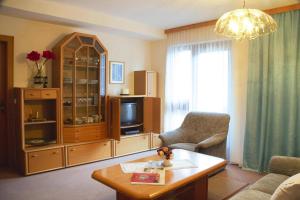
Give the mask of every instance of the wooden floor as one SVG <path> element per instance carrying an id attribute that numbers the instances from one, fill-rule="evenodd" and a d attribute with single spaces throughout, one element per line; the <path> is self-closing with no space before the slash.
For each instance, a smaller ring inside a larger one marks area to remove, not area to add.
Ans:
<path id="1" fill-rule="evenodd" d="M 243 182 L 247 182 L 248 184 L 252 184 L 265 175 L 266 174 L 261 174 L 251 171 L 246 170 L 242 170 L 241 168 L 236 165 L 227 165 L 226 170 L 222 171 L 221 173 L 217 174 L 220 177 L 228 178 L 230 179 L 239 181 Z"/>
<path id="2" fill-rule="evenodd" d="M 243 170 L 237 166 L 235 165 L 227 165 L 226 170 L 224 170 L 217 174 L 209 178 L 208 193 L 208 200 L 224 200 L 228 199 L 233 196 L 240 191 L 244 189 L 248 186 L 252 184 L 262 177 L 265 174 L 260 174 L 250 171 Z"/>

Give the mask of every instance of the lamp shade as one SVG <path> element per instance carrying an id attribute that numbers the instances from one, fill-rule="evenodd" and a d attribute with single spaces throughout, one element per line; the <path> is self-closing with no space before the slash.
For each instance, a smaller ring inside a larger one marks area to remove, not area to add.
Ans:
<path id="1" fill-rule="evenodd" d="M 275 20 L 269 15 L 257 9 L 248 9 L 245 8 L 241 9 L 237 9 L 226 13 L 219 18 L 216 24 L 215 28 L 215 32 L 228 37 L 233 38 L 237 40 L 248 39 L 253 39 L 263 35 L 271 33 L 277 30 L 277 24 Z"/>

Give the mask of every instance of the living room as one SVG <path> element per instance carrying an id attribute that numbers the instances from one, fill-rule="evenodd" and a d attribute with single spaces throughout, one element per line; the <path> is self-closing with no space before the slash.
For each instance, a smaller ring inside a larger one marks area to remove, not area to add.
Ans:
<path id="1" fill-rule="evenodd" d="M 212 200 L 223 199 L 300 199 L 300 142 L 299 101 L 300 25 L 300 0 L 257 1 L 215 1 L 209 2 L 188 0 L 168 1 L 72 0 L 2 0 L 0 4 L 0 82 L 0 111 L 1 117 L 0 130 L 0 199 L 208 199 Z M 149 168 L 156 162 L 161 162 L 161 166 L 155 168 L 163 181 L 160 185 L 146 185 L 131 181 L 136 173 L 128 162 L 146 163 Z"/>

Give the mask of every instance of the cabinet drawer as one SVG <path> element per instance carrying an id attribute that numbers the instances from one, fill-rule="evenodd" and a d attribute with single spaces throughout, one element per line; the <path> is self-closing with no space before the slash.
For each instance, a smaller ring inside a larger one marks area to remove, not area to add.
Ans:
<path id="1" fill-rule="evenodd" d="M 41 93 L 41 98 L 46 99 L 56 99 L 57 97 L 57 91 L 55 90 L 42 90 Z"/>
<path id="2" fill-rule="evenodd" d="M 25 89 L 24 94 L 25 99 L 39 99 L 41 98 L 41 94 L 40 90 L 26 90 Z"/>
<path id="3" fill-rule="evenodd" d="M 67 147 L 67 165 L 73 165 L 85 163 L 110 158 L 112 157 L 112 142 L 110 141 L 104 141 L 106 142 L 101 142 L 95 143 L 85 144 L 70 146 Z"/>
<path id="4" fill-rule="evenodd" d="M 152 134 L 152 141 L 151 148 L 153 149 L 154 148 L 158 148 L 162 146 L 162 142 L 160 138 L 159 139 L 159 134 Z"/>
<path id="5" fill-rule="evenodd" d="M 28 152 L 28 173 L 33 173 L 40 172 L 53 169 L 61 168 L 64 166 L 63 157 L 63 152 L 62 148 L 54 148 L 56 149 L 51 149 L 38 151 L 32 152 Z"/>
<path id="6" fill-rule="evenodd" d="M 64 128 L 63 131 L 63 136 L 64 142 L 69 143 L 80 142 L 84 142 L 89 141 L 98 140 L 102 139 L 107 138 L 106 129 L 106 125 L 104 124 L 99 124 L 101 125 L 91 126 L 80 127 L 68 128 Z"/>
<path id="7" fill-rule="evenodd" d="M 115 147 L 115 152 L 116 156 L 119 156 L 133 153 L 141 151 L 149 150 L 150 140 L 149 135 L 142 135 L 140 136 L 135 136 L 123 138 L 122 137 L 120 141 L 114 141 L 116 142 Z"/>

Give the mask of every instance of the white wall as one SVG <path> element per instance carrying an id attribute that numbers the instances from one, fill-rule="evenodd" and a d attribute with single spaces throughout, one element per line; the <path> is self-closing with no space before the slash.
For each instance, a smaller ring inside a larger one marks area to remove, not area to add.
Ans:
<path id="1" fill-rule="evenodd" d="M 121 87 L 128 87 L 133 92 L 133 70 L 150 69 L 151 64 L 150 53 L 151 46 L 149 41 L 131 38 L 105 32 L 101 32 L 82 28 L 78 28 L 69 26 L 59 25 L 36 21 L 3 15 L 0 15 L 0 34 L 14 36 L 14 52 L 15 56 L 14 65 L 14 87 L 26 87 L 30 86 L 30 79 L 32 72 L 32 68 L 26 59 L 26 53 L 35 50 L 41 52 L 46 49 L 51 50 L 54 45 L 64 37 L 64 36 L 73 32 L 80 32 L 98 35 L 100 40 L 107 49 L 108 50 L 109 60 L 116 61 L 121 61 L 125 62 L 125 84 L 108 84 L 108 95 L 114 95 L 119 94 Z M 50 61 L 47 65 L 47 74 L 49 77 L 51 87 L 51 70 L 52 66 Z"/>
<path id="2" fill-rule="evenodd" d="M 159 40 L 151 43 L 151 56 L 152 70 L 157 71 L 158 73 L 158 96 L 161 97 L 162 106 L 161 107 L 161 119 L 162 131 L 164 127 L 164 110 L 165 106 L 164 102 L 165 98 L 164 91 L 165 93 L 165 75 L 167 50 L 167 45 L 166 40 Z"/>

